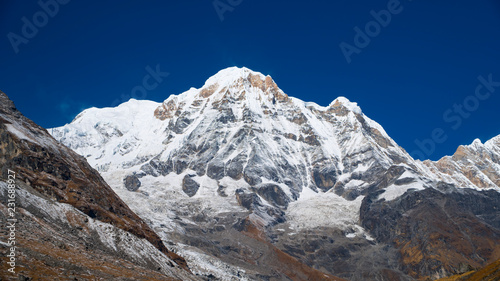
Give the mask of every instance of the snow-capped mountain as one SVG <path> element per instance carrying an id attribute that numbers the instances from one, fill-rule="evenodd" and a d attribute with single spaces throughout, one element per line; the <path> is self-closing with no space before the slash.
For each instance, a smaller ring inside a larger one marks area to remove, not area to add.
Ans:
<path id="1" fill-rule="evenodd" d="M 117 185 L 127 183 L 138 186 L 143 177 L 170 177 L 184 181 L 184 191 L 189 197 L 218 196 L 223 193 L 235 195 L 236 186 L 245 191 L 255 190 L 269 204 L 284 206 L 300 198 L 334 190 L 348 199 L 355 199 L 377 179 L 380 173 L 395 165 L 404 165 L 407 169 L 419 170 L 419 165 L 389 137 L 381 126 L 364 115 L 356 104 L 342 97 L 335 99 L 327 108 L 286 96 L 271 78 L 244 68 L 230 68 L 221 71 L 209 79 L 201 89 L 191 89 L 183 94 L 170 96 L 162 105 L 148 101 L 131 100 L 115 108 L 89 109 L 78 115 L 72 123 L 60 128 L 51 129 L 52 134 L 62 142 L 86 157 L 90 163 L 109 178 L 114 177 Z M 270 195 L 275 195 L 280 198 L 280 202 L 274 202 Z M 217 193 L 208 185 L 216 186 Z"/>
<path id="2" fill-rule="evenodd" d="M 168 97 L 163 103 L 131 100 L 114 108 L 88 109 L 79 114 L 71 124 L 49 130 L 54 137 L 87 158 L 126 203 L 166 240 L 182 242 L 176 250 L 192 263 L 194 272 L 208 272 L 221 278 L 275 276 L 284 263 L 269 258 L 268 248 L 272 247 L 293 259 L 329 274 L 361 280 L 363 261 L 371 259 L 365 255 L 384 255 L 388 261 L 376 261 L 371 277 L 384 278 L 383 268 L 389 268 L 395 275 L 420 277 L 435 274 L 438 270 L 413 272 L 404 266 L 395 265 L 401 254 L 377 245 L 382 240 L 371 221 L 379 213 L 378 204 L 393 204 L 412 194 L 435 191 L 443 194 L 445 185 L 458 192 L 456 187 L 491 188 L 494 196 L 498 195 L 500 150 L 498 137 L 483 145 L 478 143 L 462 148 L 452 157 L 443 159 L 435 163 L 415 161 L 391 139 L 380 125 L 366 116 L 356 104 L 341 96 L 326 107 L 287 96 L 271 78 L 245 68 L 232 67 L 221 71 L 207 80 L 203 87 Z M 263 261 L 251 262 L 255 255 L 267 257 L 265 267 Z M 343 256 L 352 263 L 351 267 L 341 266 Z M 443 264 L 443 272 L 455 272 Z M 394 243 L 386 239 L 384 243 Z"/>

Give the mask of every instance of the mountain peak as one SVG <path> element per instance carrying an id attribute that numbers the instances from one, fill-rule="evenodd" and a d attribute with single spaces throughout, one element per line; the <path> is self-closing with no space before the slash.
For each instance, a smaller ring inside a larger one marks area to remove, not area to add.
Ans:
<path id="1" fill-rule="evenodd" d="M 346 97 L 340 96 L 330 103 L 329 107 L 334 107 L 342 105 L 351 111 L 355 113 L 360 114 L 362 113 L 361 109 L 357 104 L 356 102 L 352 102 L 348 99 Z"/>
<path id="2" fill-rule="evenodd" d="M 260 90 L 265 95 L 269 95 L 278 99 L 286 99 L 287 97 L 278 87 L 271 77 L 270 75 L 266 76 L 259 72 L 253 71 L 245 67 L 240 68 L 238 67 L 230 67 L 220 71 L 208 79 L 200 90 L 198 95 L 203 98 L 211 97 L 214 93 L 218 93 L 212 98 L 217 100 L 222 99 L 228 95 L 235 94 L 241 98 L 245 98 L 245 92 L 254 92 Z M 254 98 L 260 99 L 261 97 L 254 96 Z M 243 93 L 243 97 L 239 95 Z"/>
<path id="3" fill-rule="evenodd" d="M 262 74 L 262 73 L 254 71 L 248 68 L 244 67 L 239 67 L 233 66 L 235 67 L 230 67 L 221 70 L 211 77 L 206 81 L 204 87 L 212 85 L 216 83 L 221 86 L 227 86 L 235 83 L 240 79 L 245 79 L 250 76 L 257 76 L 263 80 L 267 77 Z"/>
<path id="4" fill-rule="evenodd" d="M 472 143 L 471 145 L 474 146 L 481 146 L 483 145 L 480 139 L 478 138 L 476 138 Z"/>
<path id="5" fill-rule="evenodd" d="M 231 67 L 220 71 L 205 82 L 204 86 L 199 89 L 193 88 L 179 95 L 172 95 L 165 100 L 161 106 L 159 106 L 155 112 L 155 116 L 161 120 L 172 117 L 175 112 L 181 108 L 198 108 L 203 107 L 207 104 L 216 107 L 230 103 L 239 103 L 240 105 L 258 107 L 264 103 L 271 105 L 277 102 L 290 102 L 289 97 L 280 89 L 270 76 L 265 76 L 261 73 L 253 71 L 247 68 Z"/>
<path id="6" fill-rule="evenodd" d="M 179 95 L 172 95 L 164 101 L 162 105 L 158 108 L 157 115 L 159 116 L 168 111 L 177 110 L 179 105 L 190 105 L 203 103 L 202 100 L 209 99 L 213 102 L 218 101 L 222 103 L 240 101 L 248 99 L 262 101 L 273 108 L 275 102 L 297 102 L 298 100 L 289 97 L 280 89 L 271 76 L 263 74 L 245 67 L 238 67 L 234 66 L 221 70 L 206 80 L 205 84 L 199 89 L 193 88 Z M 362 111 L 356 102 L 352 102 L 345 97 L 341 96 L 331 102 L 329 106 L 335 108 L 340 107 L 357 114 L 362 114 Z M 166 118 L 163 115 L 160 119 Z M 300 100 L 299 103 L 304 103 Z"/>

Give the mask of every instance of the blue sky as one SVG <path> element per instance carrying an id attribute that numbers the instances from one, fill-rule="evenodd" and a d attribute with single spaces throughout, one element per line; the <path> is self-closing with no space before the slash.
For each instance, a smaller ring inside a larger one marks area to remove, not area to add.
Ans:
<path id="1" fill-rule="evenodd" d="M 206 79 L 221 69 L 231 66 L 244 66 L 271 76 L 288 95 L 325 106 L 338 96 L 345 96 L 360 105 L 364 113 L 382 125 L 393 139 L 415 157 L 435 159 L 454 153 L 458 145 L 471 143 L 476 137 L 484 141 L 500 133 L 500 89 L 495 83 L 500 80 L 500 2 L 492 0 L 464 1 L 383 0 L 292 1 L 229 0 L 137 1 L 96 1 L 58 0 L 24 1 L 2 0 L 0 4 L 0 89 L 7 93 L 25 115 L 44 127 L 60 126 L 70 122 L 83 108 L 112 106 L 133 96 L 161 102 L 171 94 L 178 94 L 192 87 L 200 87 Z M 163 74 L 154 85 L 144 92 L 139 89 L 145 76 L 158 67 Z"/>

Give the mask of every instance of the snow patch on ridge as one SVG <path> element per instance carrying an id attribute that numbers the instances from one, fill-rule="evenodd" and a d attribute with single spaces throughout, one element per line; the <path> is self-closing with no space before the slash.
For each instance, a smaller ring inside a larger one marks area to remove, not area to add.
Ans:
<path id="1" fill-rule="evenodd" d="M 423 185 L 425 184 L 417 175 L 412 172 L 407 170 L 398 179 L 414 179 L 415 181 L 405 184 L 398 185 L 396 184 L 392 184 L 386 188 L 385 187 L 385 192 L 379 195 L 378 199 L 384 199 L 387 201 L 391 201 L 401 196 L 409 190 L 411 189 L 416 190 L 424 190 L 426 187 Z"/>
<path id="2" fill-rule="evenodd" d="M 33 139 L 29 137 L 24 133 L 19 130 L 14 126 L 11 124 L 5 124 L 7 128 L 7 130 L 13 134 L 20 139 L 22 139 L 30 141 L 34 141 Z"/>

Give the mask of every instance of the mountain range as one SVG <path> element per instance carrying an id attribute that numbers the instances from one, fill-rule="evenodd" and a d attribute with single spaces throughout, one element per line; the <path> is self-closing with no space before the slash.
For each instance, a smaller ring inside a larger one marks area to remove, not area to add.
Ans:
<path id="1" fill-rule="evenodd" d="M 21 197 L 53 200 L 54 208 L 68 208 L 88 223 L 111 224 L 114 232 L 127 233 L 154 248 L 135 257 L 138 246 L 121 249 L 116 234 L 98 240 L 112 250 L 107 255 L 134 264 L 142 270 L 183 280 L 199 278 L 203 280 L 395 280 L 427 280 L 472 272 L 500 259 L 500 135 L 483 143 L 478 140 L 458 148 L 455 154 L 436 161 L 416 161 L 386 133 L 382 126 L 366 116 L 358 105 L 344 97 L 335 98 L 327 107 L 288 96 L 280 89 L 272 78 L 246 68 L 230 67 L 210 77 L 200 89 L 192 88 L 182 94 L 169 96 L 163 103 L 133 99 L 113 108 L 90 108 L 80 113 L 70 124 L 45 131 L 20 115 L 4 96 L 2 115 L 2 165 L 19 171 Z M 34 204 L 27 199 L 25 210 L 38 206 L 36 213 L 40 219 L 48 216 L 55 233 L 68 223 L 59 217 L 50 216 L 40 210 L 41 203 Z M 97 255 L 95 240 L 87 239 L 88 252 Z M 136 263 L 152 253 L 159 257 L 153 262 Z M 75 239 L 64 232 L 64 245 Z"/>

